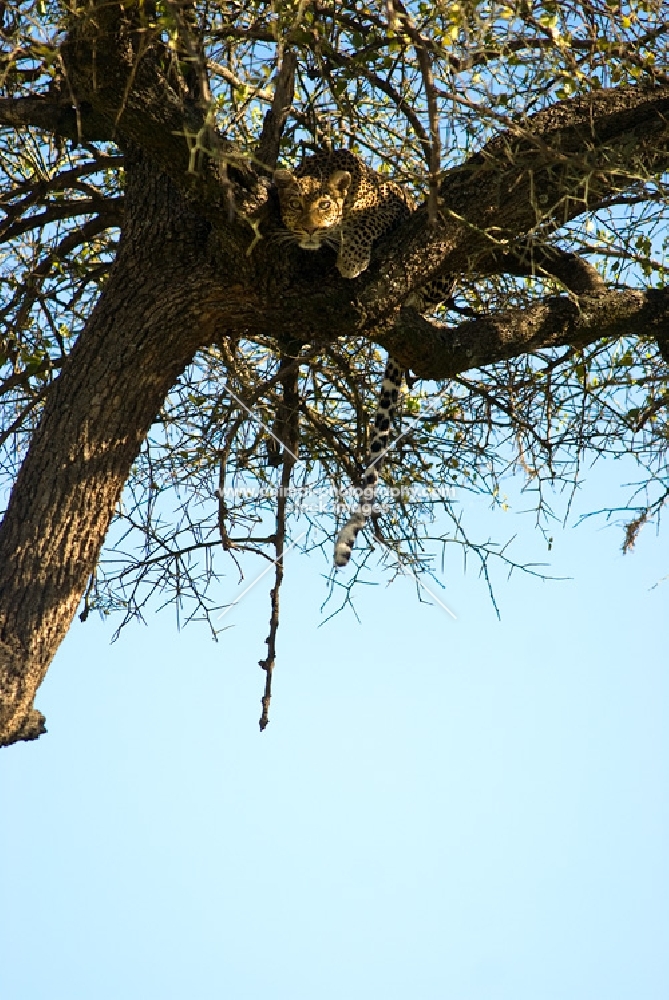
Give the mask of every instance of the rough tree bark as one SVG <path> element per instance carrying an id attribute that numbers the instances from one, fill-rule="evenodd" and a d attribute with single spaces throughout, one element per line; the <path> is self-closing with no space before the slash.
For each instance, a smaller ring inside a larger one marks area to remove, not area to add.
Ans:
<path id="1" fill-rule="evenodd" d="M 219 287 L 202 261 L 203 221 L 191 212 L 165 176 L 155 174 L 138 158 L 128 157 L 127 214 L 123 243 L 106 288 L 59 379 L 55 380 L 38 430 L 14 488 L 0 532 L 0 690 L 3 696 L 0 729 L 5 743 L 40 735 L 42 717 L 31 709 L 34 693 L 67 630 L 97 558 L 130 466 L 169 389 L 201 344 L 213 338 L 211 299 L 219 295 Z"/>
<path id="2" fill-rule="evenodd" d="M 644 328 L 664 343 L 669 339 L 669 295 L 665 292 L 608 292 L 567 255 L 548 264 L 540 252 L 541 235 L 599 204 L 626 182 L 627 170 L 650 174 L 669 167 L 669 87 L 616 89 L 561 104 L 534 117 L 532 130 L 501 136 L 442 181 L 437 222 L 430 226 L 425 206 L 379 246 L 370 270 L 354 282 L 341 280 L 328 253 L 309 255 L 277 248 L 267 238 L 253 244 L 253 230 L 245 216 L 255 207 L 264 234 L 278 223 L 277 207 L 266 180 L 237 158 L 218 169 L 230 151 L 204 128 L 203 110 L 178 93 L 167 73 L 160 44 L 137 32 L 120 4 L 94 4 L 98 18 L 79 18 L 62 50 L 69 82 L 44 98 L 0 101 L 0 125 L 34 124 L 59 136 L 115 140 L 126 154 L 126 199 L 119 254 L 97 306 L 48 397 L 44 414 L 15 486 L 0 533 L 0 746 L 41 735 L 45 720 L 33 706 L 35 694 L 69 626 L 96 562 L 129 469 L 168 391 L 198 349 L 225 335 L 269 333 L 277 339 L 325 344 L 340 336 L 368 335 L 425 378 L 440 378 L 545 346 L 578 345 Z M 401 306 L 408 293 L 436 274 L 526 272 L 538 262 L 580 296 L 549 299 L 530 310 L 444 329 Z M 213 152 L 193 169 L 192 138 L 197 133 Z M 230 183 L 235 191 L 236 216 L 229 214 Z"/>

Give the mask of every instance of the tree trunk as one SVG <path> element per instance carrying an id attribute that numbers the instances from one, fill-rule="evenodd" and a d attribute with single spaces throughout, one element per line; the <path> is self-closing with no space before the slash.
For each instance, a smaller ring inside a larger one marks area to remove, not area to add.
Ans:
<path id="1" fill-rule="evenodd" d="M 126 220 L 119 254 L 98 304 L 49 394 L 43 416 L 13 490 L 0 533 L 0 746 L 37 737 L 44 731 L 43 716 L 32 707 L 34 695 L 73 618 L 99 553 L 132 463 L 168 391 L 200 345 L 211 340 L 215 309 L 211 305 L 219 287 L 202 261 L 206 230 L 165 176 L 154 175 L 146 165 L 129 157 Z"/>

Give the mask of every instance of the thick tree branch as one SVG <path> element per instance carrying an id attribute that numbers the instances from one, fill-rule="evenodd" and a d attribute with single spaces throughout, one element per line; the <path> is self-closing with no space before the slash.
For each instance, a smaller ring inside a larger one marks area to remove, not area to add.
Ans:
<path id="1" fill-rule="evenodd" d="M 514 310 L 466 322 L 452 328 L 427 321 L 414 310 L 406 308 L 401 310 L 392 330 L 378 334 L 375 339 L 395 357 L 423 379 L 442 379 L 452 377 L 469 369 L 482 367 L 523 354 L 563 346 L 581 347 L 603 338 L 639 335 L 649 336 L 659 341 L 669 339 L 669 289 L 608 291 L 580 296 L 577 302 L 565 297 L 551 297 L 524 310 Z"/>
<path id="2" fill-rule="evenodd" d="M 0 98 L 0 126 L 21 130 L 33 126 L 58 137 L 83 142 L 112 140 L 113 130 L 109 118 L 96 112 L 90 104 L 83 102 L 76 109 L 69 95 L 57 92 L 46 96 L 19 98 Z"/>
<path id="3" fill-rule="evenodd" d="M 374 265 L 358 281 L 358 297 L 363 310 L 371 317 L 381 302 L 388 312 L 402 302 L 410 291 L 436 275 L 476 272 L 489 255 L 504 253 L 511 244 L 550 233 L 584 212 L 594 210 L 614 192 L 654 176 L 669 167 L 669 86 L 651 88 L 627 87 L 598 91 L 588 96 L 562 102 L 519 123 L 516 130 L 497 136 L 479 153 L 447 174 L 441 186 L 439 222 L 429 228 L 427 207 L 423 206 L 398 230 L 381 242 Z"/>
<path id="4" fill-rule="evenodd" d="M 491 254 L 489 263 L 481 261 L 480 273 L 486 273 L 483 266 L 487 263 L 487 273 L 494 274 L 509 274 L 521 276 L 552 277 L 557 278 L 566 288 L 575 293 L 600 292 L 605 290 L 606 284 L 598 271 L 586 260 L 575 254 L 550 246 L 546 247 L 530 245 L 521 249 L 517 254 Z"/>

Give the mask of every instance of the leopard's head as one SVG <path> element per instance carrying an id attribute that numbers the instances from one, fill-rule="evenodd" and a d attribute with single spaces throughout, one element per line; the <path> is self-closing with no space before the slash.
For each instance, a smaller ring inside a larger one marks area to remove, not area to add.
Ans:
<path id="1" fill-rule="evenodd" d="M 338 228 L 342 223 L 344 203 L 351 181 L 351 173 L 339 169 L 323 179 L 311 176 L 297 177 L 288 170 L 279 169 L 274 172 L 274 180 L 278 189 L 282 220 L 287 229 L 293 233 L 301 249 L 316 250 L 324 243 L 336 244 L 339 239 Z"/>

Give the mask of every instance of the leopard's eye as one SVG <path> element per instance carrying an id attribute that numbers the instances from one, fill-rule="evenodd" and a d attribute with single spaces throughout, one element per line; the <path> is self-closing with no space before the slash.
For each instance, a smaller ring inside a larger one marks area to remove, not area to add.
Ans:
<path id="1" fill-rule="evenodd" d="M 320 209 L 325 211 L 329 209 L 332 203 L 330 198 L 324 198 L 319 201 L 318 206 Z"/>
<path id="2" fill-rule="evenodd" d="M 294 196 L 289 199 L 289 207 L 295 209 L 299 209 L 301 206 L 301 200 L 298 196 Z"/>

